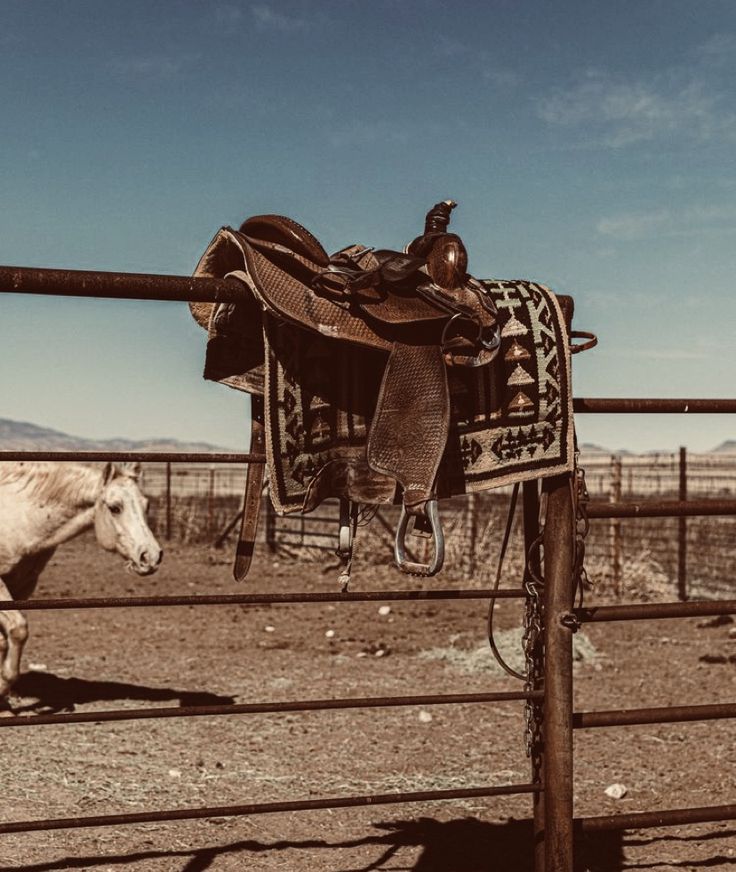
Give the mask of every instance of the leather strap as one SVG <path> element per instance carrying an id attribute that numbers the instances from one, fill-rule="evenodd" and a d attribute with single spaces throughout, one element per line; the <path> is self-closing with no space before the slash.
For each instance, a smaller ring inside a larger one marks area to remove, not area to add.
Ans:
<path id="1" fill-rule="evenodd" d="M 395 342 L 385 369 L 367 445 L 367 457 L 370 468 L 394 477 L 402 486 L 404 504 L 410 514 L 423 514 L 424 505 L 434 494 L 435 479 L 447 442 L 450 419 L 450 404 L 447 373 L 441 349 L 437 346 L 412 346 Z"/>
<path id="2" fill-rule="evenodd" d="M 265 463 L 248 464 L 247 469 L 243 513 L 240 532 L 236 548 L 236 554 L 233 571 L 235 581 L 242 581 L 249 571 L 254 551 L 260 511 L 265 468 Z M 262 397 L 252 395 L 251 414 L 251 443 L 250 452 L 255 453 L 265 453 L 264 401 Z"/>
<path id="3" fill-rule="evenodd" d="M 573 354 L 579 353 L 590 349 L 594 347 L 598 344 L 598 337 L 593 333 L 588 331 L 572 330 L 569 333 L 569 339 L 585 339 L 589 341 L 576 344 L 570 344 L 570 353 Z"/>

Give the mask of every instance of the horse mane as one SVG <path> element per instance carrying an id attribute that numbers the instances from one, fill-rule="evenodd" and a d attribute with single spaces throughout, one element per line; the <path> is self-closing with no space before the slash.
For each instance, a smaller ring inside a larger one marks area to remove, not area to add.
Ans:
<path id="1" fill-rule="evenodd" d="M 101 491 L 102 485 L 101 471 L 92 467 L 75 464 L 44 462 L 22 462 L 14 464 L 0 464 L 0 485 L 16 485 L 19 491 L 40 502 L 71 502 L 94 501 Z M 94 475 L 92 479 L 90 473 Z"/>

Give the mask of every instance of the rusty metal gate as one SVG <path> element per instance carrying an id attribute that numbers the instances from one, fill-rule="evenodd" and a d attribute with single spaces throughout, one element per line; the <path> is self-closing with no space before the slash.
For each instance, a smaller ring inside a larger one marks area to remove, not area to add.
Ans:
<path id="1" fill-rule="evenodd" d="M 296 811 L 519 794 L 531 794 L 535 836 L 533 848 L 536 872 L 573 872 L 574 834 L 736 819 L 736 804 L 668 810 L 574 819 L 572 730 L 649 723 L 666 723 L 736 717 L 736 703 L 590 712 L 573 712 L 572 634 L 583 623 L 736 614 L 736 600 L 600 606 L 573 609 L 573 544 L 575 525 L 569 476 L 546 479 L 547 511 L 544 526 L 544 647 L 543 682 L 519 692 L 399 696 L 180 707 L 145 708 L 3 718 L 0 727 L 11 728 L 52 724 L 360 708 L 517 701 L 543 703 L 542 740 L 532 757 L 532 777 L 528 783 L 368 795 L 339 796 L 290 801 L 149 811 L 141 813 L 15 821 L 0 824 L 0 834 Z M 239 281 L 172 276 L 0 267 L 0 292 L 169 301 L 237 301 L 242 294 Z M 342 602 L 527 598 L 525 587 L 494 590 L 479 589 L 384 591 L 338 594 L 302 593 L 190 596 L 65 598 L 0 602 L 1 609 L 45 610 Z M 577 413 L 735 413 L 736 399 L 576 399 L 574 406 Z M 736 500 L 681 500 L 638 503 L 590 503 L 589 518 L 658 517 L 705 515 L 736 515 Z M 62 452 L 0 451 L 0 460 L 75 460 L 229 462 L 264 463 L 265 457 L 253 453 L 208 455 L 156 452 Z M 535 483 L 524 488 L 524 512 L 528 538 L 538 533 L 538 489 Z"/>

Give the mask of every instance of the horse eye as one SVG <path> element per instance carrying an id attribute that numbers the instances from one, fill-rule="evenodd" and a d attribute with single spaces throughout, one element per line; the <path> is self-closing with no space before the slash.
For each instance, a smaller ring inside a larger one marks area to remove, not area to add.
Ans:
<path id="1" fill-rule="evenodd" d="M 112 504 L 108 506 L 110 511 L 113 515 L 119 515 L 122 511 L 122 506 L 119 504 Z"/>

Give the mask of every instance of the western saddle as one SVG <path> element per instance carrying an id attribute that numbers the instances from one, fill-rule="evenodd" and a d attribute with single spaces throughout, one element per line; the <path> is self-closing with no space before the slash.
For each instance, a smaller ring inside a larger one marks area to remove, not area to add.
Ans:
<path id="1" fill-rule="evenodd" d="M 447 231 L 454 201 L 439 202 L 427 213 L 424 232 L 400 252 L 353 245 L 330 257 L 311 233 L 290 218 L 269 214 L 248 218 L 237 231 L 222 229 L 200 261 L 194 275 L 220 274 L 240 278 L 253 296 L 249 304 L 190 304 L 194 317 L 210 334 L 205 375 L 252 393 L 252 451 L 266 450 L 274 501 L 275 469 L 281 444 L 291 436 L 310 438 L 316 447 L 308 462 L 303 503 L 279 509 L 309 511 L 326 497 L 337 496 L 341 500 L 340 552 L 348 568 L 359 506 L 402 502 L 393 555 L 401 571 L 431 577 L 443 566 L 444 542 L 438 511 L 438 477 L 454 420 L 448 372 L 489 370 L 500 352 L 503 326 L 496 303 L 498 291 L 467 274 L 467 252 L 460 237 Z M 263 482 L 263 466 L 254 464 L 248 471 L 243 519 L 234 575 L 243 579 L 251 563 Z M 286 389 L 294 382 L 309 381 L 317 367 L 333 372 L 318 404 Z M 418 531 L 432 540 L 431 558 L 424 564 L 409 558 L 405 541 L 410 520 Z M 320 429 L 328 421 L 348 420 L 330 451 L 319 454 Z M 355 420 L 365 423 L 365 432 L 354 440 Z M 296 424 L 290 418 L 294 405 L 301 416 Z M 230 356 L 227 368 L 222 366 L 224 346 Z M 347 390 L 345 369 L 350 369 L 351 390 Z M 494 378 L 483 377 L 493 392 Z"/>

